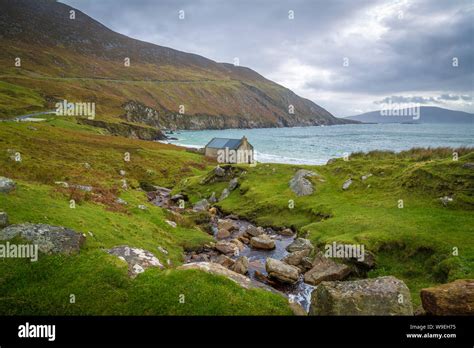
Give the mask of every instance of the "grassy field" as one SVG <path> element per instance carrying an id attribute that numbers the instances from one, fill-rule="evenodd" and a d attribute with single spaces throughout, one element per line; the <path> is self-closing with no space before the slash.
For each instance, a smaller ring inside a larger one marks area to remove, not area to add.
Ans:
<path id="1" fill-rule="evenodd" d="M 226 278 L 189 270 L 175 270 L 183 261 L 184 251 L 202 246 L 212 240 L 209 235 L 184 218 L 177 218 L 164 210 L 149 204 L 141 187 L 153 184 L 171 187 L 188 176 L 201 174 L 214 167 L 200 156 L 177 147 L 101 134 L 101 130 L 76 124 L 73 120 L 53 118 L 43 123 L 0 123 L 0 175 L 14 179 L 17 183 L 16 190 L 8 194 L 0 194 L 0 211 L 6 211 L 12 224 L 27 222 L 66 226 L 87 235 L 86 242 L 79 254 L 73 256 L 53 255 L 41 255 L 38 262 L 19 259 L 0 259 L 0 313 L 10 315 L 24 314 L 91 315 L 119 314 L 126 315 L 285 315 L 292 313 L 285 298 L 262 290 L 246 290 Z M 154 253 L 165 266 L 164 270 L 148 270 L 133 280 L 128 277 L 126 264 L 115 257 L 108 255 L 104 250 L 119 245 L 126 245 L 145 249 Z M 56 185 L 54 181 L 65 181 L 72 184 L 90 185 L 94 187 L 93 194 Z M 120 170 L 124 170 L 129 189 L 124 189 Z M 166 219 L 178 221 L 178 225 L 175 229 L 167 223 Z M 123 160 L 124 151 L 131 153 L 130 163 Z M 72 197 L 77 203 L 75 209 L 70 208 L 69 201 Z M 120 205 L 115 202 L 118 197 L 126 201 L 128 205 Z M 21 162 L 15 162 L 12 158 L 17 153 L 21 154 Z M 70 294 L 75 295 L 75 303 L 70 303 Z M 162 247 L 168 251 L 167 256 L 157 248 Z M 146 210 L 139 209 L 137 205 L 146 205 Z"/>
<path id="2" fill-rule="evenodd" d="M 0 259 L 0 313 L 5 314 L 264 314 L 291 314 L 287 301 L 282 297 L 260 290 L 244 290 L 227 279 L 195 271 L 179 271 L 174 268 L 183 262 L 183 251 L 204 246 L 213 239 L 187 217 L 176 217 L 162 209 L 149 204 L 142 188 L 158 185 L 186 192 L 192 203 L 216 192 L 218 196 L 228 182 L 201 184 L 202 180 L 216 165 L 199 155 L 174 146 L 108 135 L 103 129 L 77 124 L 74 119 L 51 117 L 44 123 L 0 122 L 0 175 L 14 179 L 18 183 L 15 192 L 0 195 L 0 210 L 8 213 L 11 223 L 31 222 L 65 226 L 86 234 L 87 240 L 80 254 L 72 256 L 42 255 L 38 262 L 10 259 Z M 419 305 L 419 289 L 456 279 L 474 277 L 474 174 L 463 164 L 474 161 L 473 149 L 457 149 L 459 161 L 452 161 L 452 149 L 419 149 L 400 153 L 380 152 L 352 155 L 349 161 L 338 160 L 326 166 L 300 166 L 276 164 L 259 164 L 255 167 L 241 167 L 246 172 L 239 178 L 239 187 L 225 200 L 217 204 L 223 212 L 233 213 L 262 225 L 292 227 L 319 247 L 332 241 L 363 244 L 376 255 L 377 266 L 368 276 L 393 275 L 404 280 L 411 290 L 414 304 Z M 166 266 L 164 270 L 148 270 L 133 280 L 128 278 L 125 264 L 103 250 L 119 245 L 128 245 L 152 251 Z M 316 191 L 310 196 L 298 197 L 289 189 L 288 182 L 297 170 L 302 168 L 313 170 L 318 175 L 311 178 Z M 93 193 L 57 185 L 57 181 L 93 186 Z M 354 182 L 347 191 L 342 190 L 342 185 L 350 176 Z M 453 201 L 444 206 L 438 198 L 452 195 Z M 173 228 L 164 220 L 175 220 L 179 227 Z M 115 202 L 119 197 L 129 203 L 124 206 Z M 77 202 L 75 210 L 69 207 L 70 198 Z M 69 303 L 70 294 L 75 294 L 76 304 Z M 163 254 L 157 247 L 168 249 L 169 255 Z M 124 153 L 130 153 L 130 161 L 124 161 Z M 181 293 L 185 295 L 185 304 L 179 302 Z M 19 152 L 22 161 L 13 161 Z M 366 181 L 360 178 L 370 173 Z M 122 187 L 125 178 L 128 189 Z"/>
<path id="3" fill-rule="evenodd" d="M 405 281 L 411 290 L 414 304 L 420 304 L 419 290 L 424 287 L 457 279 L 474 277 L 474 173 L 462 164 L 474 161 L 474 152 L 470 149 L 458 149 L 459 161 L 452 161 L 452 149 L 420 149 L 396 154 L 385 152 L 374 152 L 367 154 L 354 154 L 349 161 L 338 160 L 326 166 L 302 166 L 267 164 L 260 164 L 253 168 L 245 167 L 247 173 L 239 178 L 240 186 L 228 198 L 217 204 L 223 211 L 231 212 L 265 226 L 283 226 L 296 228 L 300 235 L 308 237 L 316 245 L 320 247 L 332 242 L 363 244 L 376 255 L 377 267 L 368 276 L 393 275 Z M 202 176 L 189 179 L 175 188 L 175 192 L 185 191 L 194 201 L 208 196 L 214 191 L 219 194 L 228 183 L 200 184 Z M 288 182 L 299 168 L 311 169 L 320 175 L 311 178 L 316 192 L 310 196 L 298 197 L 289 189 Z M 446 208 L 439 198 L 447 195 L 455 198 Z M 350 176 L 354 182 L 347 191 L 342 190 L 342 185 Z M 362 180 L 361 175 L 373 174 L 368 179 Z M 290 208 L 290 200 L 294 201 L 294 207 Z M 404 207 L 399 207 L 401 199 Z"/>

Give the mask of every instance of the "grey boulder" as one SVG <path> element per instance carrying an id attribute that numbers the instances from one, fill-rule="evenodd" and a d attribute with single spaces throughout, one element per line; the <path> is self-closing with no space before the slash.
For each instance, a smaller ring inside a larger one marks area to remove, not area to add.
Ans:
<path id="1" fill-rule="evenodd" d="M 144 272 L 147 268 L 154 267 L 164 268 L 164 267 L 156 256 L 150 252 L 142 249 L 125 246 L 119 246 L 108 250 L 107 252 L 112 255 L 116 256 L 127 263 L 128 267 L 128 272 L 131 277 L 135 277 L 139 274 Z"/>
<path id="2" fill-rule="evenodd" d="M 287 246 L 286 250 L 291 253 L 297 251 L 305 250 L 309 250 L 311 252 L 314 248 L 310 240 L 303 238 L 296 238 L 291 244 Z"/>
<path id="3" fill-rule="evenodd" d="M 289 265 L 279 260 L 271 258 L 267 258 L 265 267 L 269 277 L 277 280 L 281 282 L 293 284 L 297 282 L 300 274 L 300 272 L 298 268 L 294 266 Z"/>
<path id="4" fill-rule="evenodd" d="M 310 251 L 309 249 L 305 249 L 303 250 L 295 251 L 291 253 L 290 253 L 285 257 L 281 260 L 289 265 L 298 266 L 302 263 L 303 259 L 309 255 Z"/>
<path id="5" fill-rule="evenodd" d="M 289 186 L 292 191 L 298 196 L 304 196 L 312 194 L 314 190 L 312 183 L 306 177 L 312 177 L 318 174 L 308 170 L 302 169 L 298 170 L 289 182 Z"/>
<path id="6" fill-rule="evenodd" d="M 237 273 L 245 275 L 248 271 L 249 265 L 249 261 L 247 257 L 245 256 L 240 256 L 231 267 L 230 269 Z"/>
<path id="7" fill-rule="evenodd" d="M 228 190 L 231 191 L 235 190 L 237 188 L 238 184 L 238 178 L 234 178 L 232 179 L 231 179 L 228 186 Z"/>
<path id="8" fill-rule="evenodd" d="M 0 229 L 6 227 L 8 224 L 8 216 L 6 212 L 0 212 Z"/>
<path id="9" fill-rule="evenodd" d="M 311 302 L 309 315 L 342 315 L 353 316 L 366 315 L 377 316 L 388 315 L 392 316 L 409 315 L 413 315 L 413 309 L 409 290 L 404 282 L 392 276 L 386 276 L 377 278 L 351 281 L 333 281 L 323 282 L 311 293 Z"/>
<path id="10" fill-rule="evenodd" d="M 193 206 L 193 211 L 198 212 L 202 211 L 206 211 L 209 207 L 209 202 L 205 199 L 203 199 L 199 201 Z"/>
<path id="11" fill-rule="evenodd" d="M 256 237 L 252 237 L 250 241 L 250 244 L 252 248 L 257 249 L 270 250 L 275 249 L 275 241 L 265 234 Z"/>
<path id="12" fill-rule="evenodd" d="M 8 193 L 15 189 L 16 185 L 16 183 L 12 180 L 8 178 L 0 176 L 0 193 Z"/>
<path id="13" fill-rule="evenodd" d="M 85 238 L 82 234 L 61 226 L 54 226 L 43 224 L 24 223 L 24 224 L 11 225 L 0 231 L 0 240 L 8 240 L 18 236 L 34 244 L 38 245 L 38 250 L 44 253 L 56 253 L 71 254 L 80 250 L 80 247 L 85 243 Z"/>
<path id="14" fill-rule="evenodd" d="M 352 179 L 349 179 L 345 181 L 342 186 L 342 189 L 345 190 L 349 189 L 349 188 L 352 184 L 353 183 Z"/>
<path id="15" fill-rule="evenodd" d="M 330 259 L 323 256 L 318 255 L 313 262 L 313 268 L 306 272 L 304 276 L 304 282 L 313 285 L 317 285 L 323 281 L 328 281 L 341 280 L 347 277 L 351 272 L 350 268 L 346 265 L 337 263 Z"/>

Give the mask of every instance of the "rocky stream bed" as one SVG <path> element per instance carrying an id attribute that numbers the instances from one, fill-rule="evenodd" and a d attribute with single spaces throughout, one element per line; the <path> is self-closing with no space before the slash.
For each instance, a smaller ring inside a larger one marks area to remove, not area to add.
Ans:
<path id="1" fill-rule="evenodd" d="M 232 267 L 235 263 L 247 259 L 243 262 L 248 266 L 237 269 L 242 272 L 246 270 L 244 274 L 254 281 L 270 286 L 284 294 L 292 301 L 301 305 L 308 312 L 311 300 L 311 294 L 315 287 L 304 282 L 303 274 L 298 275 L 298 279 L 295 283 L 283 282 L 276 280 L 270 278 L 266 269 L 266 262 L 268 258 L 281 260 L 291 254 L 285 249 L 294 242 L 295 236 L 286 236 L 278 234 L 275 230 L 271 228 L 259 229 L 252 223 L 232 217 L 217 218 L 213 220 L 213 224 L 214 236 L 216 239 L 217 248 L 221 245 L 225 246 L 232 241 L 238 240 L 243 241 L 241 248 L 229 253 L 222 253 L 217 249 L 206 248 L 199 252 L 194 251 L 186 253 L 186 262 L 190 263 L 202 261 L 207 262 L 214 262 Z M 253 231 L 258 230 L 263 232 L 261 235 L 269 236 L 269 240 L 274 241 L 274 249 L 269 249 L 255 248 L 250 245 L 248 230 Z M 228 226 L 232 230 L 226 238 L 219 238 L 220 232 L 225 231 L 222 226 Z"/>

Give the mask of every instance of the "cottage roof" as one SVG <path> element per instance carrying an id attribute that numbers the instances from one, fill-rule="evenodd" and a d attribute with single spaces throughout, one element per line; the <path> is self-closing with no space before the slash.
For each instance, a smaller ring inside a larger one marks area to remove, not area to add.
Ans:
<path id="1" fill-rule="evenodd" d="M 224 149 L 227 148 L 235 150 L 239 147 L 242 141 L 242 139 L 238 139 L 220 138 L 214 138 L 205 146 L 208 148 Z"/>

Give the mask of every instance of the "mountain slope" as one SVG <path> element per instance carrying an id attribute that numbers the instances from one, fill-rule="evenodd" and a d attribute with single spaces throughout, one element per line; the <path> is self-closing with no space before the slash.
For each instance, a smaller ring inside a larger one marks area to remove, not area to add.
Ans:
<path id="1" fill-rule="evenodd" d="M 97 118 L 110 122 L 124 121 L 145 124 L 155 127 L 199 129 L 210 128 L 271 127 L 353 123 L 349 121 L 336 118 L 327 111 L 309 100 L 299 97 L 290 90 L 268 80 L 250 69 L 216 62 L 197 55 L 182 52 L 133 39 L 112 31 L 80 11 L 75 9 L 75 19 L 70 19 L 71 6 L 48 0 L 0 0 L 2 11 L 0 15 L 0 74 L 4 83 L 0 88 L 0 117 L 5 118 L 32 111 L 51 109 L 57 101 L 62 100 L 96 103 Z M 21 58 L 21 67 L 14 67 L 15 57 Z M 126 58 L 130 58 L 130 67 L 123 64 Z M 289 113 L 290 104 L 294 106 L 294 114 Z M 182 104 L 185 113 L 179 113 Z"/>
<path id="2" fill-rule="evenodd" d="M 420 109 L 420 117 L 417 119 L 410 116 L 385 116 L 381 115 L 381 111 L 375 111 L 353 116 L 347 117 L 347 119 L 368 123 L 407 123 L 405 122 L 415 123 L 474 123 L 474 114 L 458 111 L 435 107 L 422 106 Z"/>

